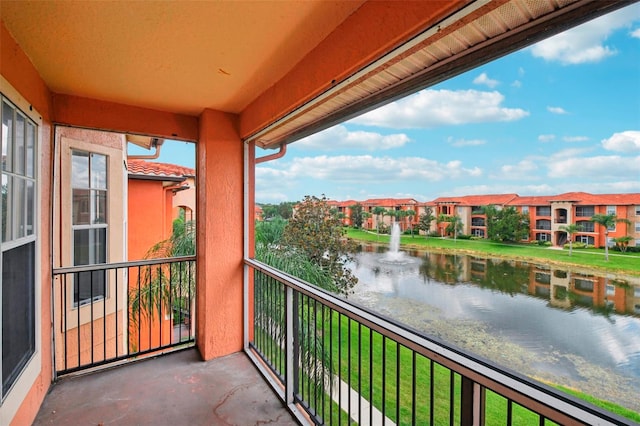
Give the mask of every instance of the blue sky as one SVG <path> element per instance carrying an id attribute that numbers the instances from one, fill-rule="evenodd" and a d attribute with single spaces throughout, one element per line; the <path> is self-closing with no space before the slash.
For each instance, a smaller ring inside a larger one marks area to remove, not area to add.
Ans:
<path id="1" fill-rule="evenodd" d="M 326 195 L 329 199 L 408 198 L 426 201 L 442 196 L 515 192 L 521 195 L 547 195 L 571 191 L 599 193 L 640 192 L 640 3 L 595 20 L 339 125 L 291 144 L 285 157 L 256 166 L 256 201 L 266 203 L 301 200 L 305 195 Z M 179 161 L 177 155 L 167 152 L 173 162 Z M 257 149 L 257 156 L 274 153 Z"/>

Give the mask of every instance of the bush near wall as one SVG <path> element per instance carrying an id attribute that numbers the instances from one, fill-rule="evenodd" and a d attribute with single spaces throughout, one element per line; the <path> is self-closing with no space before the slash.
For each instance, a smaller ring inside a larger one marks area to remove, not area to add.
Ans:
<path id="1" fill-rule="evenodd" d="M 572 248 L 575 249 L 584 249 L 589 247 L 588 244 L 580 242 L 575 242 L 572 244 Z M 570 247 L 569 243 L 565 243 L 563 247 L 565 249 L 569 249 Z"/>

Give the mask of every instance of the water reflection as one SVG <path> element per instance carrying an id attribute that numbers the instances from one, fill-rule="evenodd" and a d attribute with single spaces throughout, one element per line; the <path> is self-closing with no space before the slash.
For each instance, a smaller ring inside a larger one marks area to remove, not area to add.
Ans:
<path id="1" fill-rule="evenodd" d="M 631 388 L 634 395 L 640 393 L 640 277 L 600 276 L 592 273 L 513 260 L 489 259 L 457 254 L 418 251 L 406 252 L 417 260 L 411 265 L 391 265 L 378 262 L 387 248 L 364 244 L 352 267 L 360 282 L 356 288 L 355 300 L 423 331 L 443 338 L 452 343 L 500 362 L 523 373 L 591 391 L 602 383 L 604 397 L 639 410 L 640 404 L 624 402 Z M 618 386 L 620 391 L 610 391 Z"/>
<path id="2" fill-rule="evenodd" d="M 640 318 L 640 278 L 604 276 L 581 272 L 574 272 L 558 267 L 514 260 L 480 258 L 470 255 L 439 253 L 412 250 L 405 253 L 421 260 L 416 270 L 425 283 L 433 281 L 452 285 L 465 284 L 474 284 L 484 289 L 493 290 L 510 295 L 524 294 L 547 301 L 550 307 L 571 311 L 576 308 L 588 308 L 595 314 L 611 317 L 612 313 L 634 316 Z M 375 245 L 361 245 L 361 253 L 386 253 L 386 247 Z M 404 264 L 399 268 L 385 268 L 381 265 L 373 265 L 373 271 L 377 276 L 382 271 L 407 269 Z M 362 256 L 355 263 L 362 263 Z"/>

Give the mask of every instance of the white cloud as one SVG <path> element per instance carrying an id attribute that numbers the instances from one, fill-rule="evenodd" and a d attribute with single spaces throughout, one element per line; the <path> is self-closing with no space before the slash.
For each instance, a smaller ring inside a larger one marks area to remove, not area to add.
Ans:
<path id="1" fill-rule="evenodd" d="M 555 139 L 555 135 L 553 134 L 542 134 L 538 136 L 538 141 L 543 142 L 550 142 L 554 140 Z"/>
<path id="2" fill-rule="evenodd" d="M 353 123 L 392 128 L 431 128 L 448 125 L 458 125 L 472 123 L 515 121 L 528 116 L 530 112 L 517 108 L 506 108 L 501 106 L 505 96 L 496 91 L 486 92 L 487 91 L 467 90 L 454 91 L 448 90 L 423 90 L 414 95 L 386 105 L 352 120 Z"/>
<path id="3" fill-rule="evenodd" d="M 616 49 L 604 44 L 607 38 L 617 29 L 629 26 L 632 22 L 640 16 L 640 8 L 632 6 L 603 16 L 538 43 L 531 48 L 533 56 L 545 59 L 547 61 L 557 61 L 564 65 L 598 62 L 617 53 Z"/>
<path id="4" fill-rule="evenodd" d="M 482 176 L 482 171 L 479 167 L 467 168 L 463 167 L 462 162 L 457 160 L 446 163 L 441 163 L 433 160 L 417 157 L 394 158 L 390 157 L 377 157 L 369 155 L 353 156 L 348 155 L 338 156 L 323 156 L 293 158 L 291 162 L 283 165 L 283 169 L 276 172 L 271 171 L 266 173 L 265 177 L 277 177 L 293 181 L 306 178 L 336 182 L 396 182 L 407 181 L 414 182 L 418 180 L 429 182 L 434 182 L 446 179 L 452 179 Z M 256 168 L 256 181 L 263 176 L 258 172 L 263 168 Z"/>
<path id="5" fill-rule="evenodd" d="M 499 173 L 490 175 L 489 178 L 509 180 L 537 180 L 537 177 L 532 174 L 539 168 L 534 160 L 526 159 L 514 164 L 504 165 L 499 169 Z"/>
<path id="6" fill-rule="evenodd" d="M 564 115 L 569 113 L 561 107 L 557 107 L 547 106 L 547 110 L 553 114 Z"/>
<path id="7" fill-rule="evenodd" d="M 499 85 L 500 82 L 497 80 L 489 78 L 487 74 L 483 72 L 473 80 L 473 83 L 479 85 L 485 85 L 492 89 Z"/>
<path id="8" fill-rule="evenodd" d="M 636 157 L 624 157 L 615 155 L 613 156 L 573 157 L 569 157 L 563 158 L 559 156 L 555 156 L 547 163 L 548 171 L 548 176 L 552 178 L 596 178 L 599 180 L 617 178 L 627 178 L 631 176 L 638 176 L 638 164 L 640 164 L 640 156 Z"/>
<path id="9" fill-rule="evenodd" d="M 406 134 L 401 133 L 386 135 L 374 132 L 362 131 L 350 131 L 343 125 L 338 125 L 307 137 L 295 143 L 296 148 L 320 151 L 325 151 L 341 149 L 359 149 L 371 151 L 378 150 L 384 150 L 401 147 L 410 142 L 410 138 Z"/>
<path id="10" fill-rule="evenodd" d="M 640 28 L 638 28 L 630 33 L 630 36 L 634 38 L 640 38 Z"/>
<path id="11" fill-rule="evenodd" d="M 511 86 L 515 88 L 519 88 L 523 86 L 522 85 L 521 81 L 517 80 L 516 80 L 511 83 Z"/>
<path id="12" fill-rule="evenodd" d="M 613 134 L 610 138 L 602 140 L 602 146 L 608 150 L 628 153 L 640 151 L 640 131 L 625 131 L 623 132 Z"/>
<path id="13" fill-rule="evenodd" d="M 579 142 L 588 141 L 589 139 L 588 137 L 584 136 L 565 136 L 564 138 L 563 136 L 563 141 L 568 142 Z"/>
<path id="14" fill-rule="evenodd" d="M 474 146 L 478 146 L 486 144 L 486 140 L 476 139 L 467 140 L 465 139 L 454 139 L 453 137 L 449 137 L 448 142 L 451 146 L 458 147 Z"/>

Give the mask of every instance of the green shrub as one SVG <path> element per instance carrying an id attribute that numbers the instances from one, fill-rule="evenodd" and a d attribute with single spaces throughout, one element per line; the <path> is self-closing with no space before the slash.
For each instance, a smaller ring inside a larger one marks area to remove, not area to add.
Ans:
<path id="1" fill-rule="evenodd" d="M 581 242 L 573 242 L 572 247 L 574 249 L 583 249 L 588 248 L 588 244 Z M 570 248 L 570 244 L 568 242 L 566 243 L 565 243 L 563 247 L 564 249 L 568 249 Z"/>

